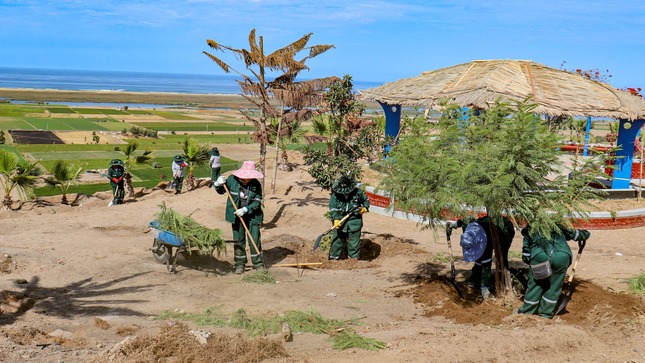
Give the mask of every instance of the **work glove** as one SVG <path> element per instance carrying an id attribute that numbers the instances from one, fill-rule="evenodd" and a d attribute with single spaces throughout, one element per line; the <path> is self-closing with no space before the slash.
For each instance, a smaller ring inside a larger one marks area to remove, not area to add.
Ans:
<path id="1" fill-rule="evenodd" d="M 367 208 L 366 207 L 362 207 L 359 211 L 359 215 L 360 213 L 361 215 L 368 212 Z"/>
<path id="2" fill-rule="evenodd" d="M 238 215 L 236 216 L 241 217 L 248 212 L 248 209 L 245 207 L 241 207 L 243 208 L 240 208 L 235 211 L 235 215 Z"/>
<path id="3" fill-rule="evenodd" d="M 120 182 L 119 181 L 115 176 L 113 179 L 112 177 L 112 181 L 116 183 Z"/>
<path id="4" fill-rule="evenodd" d="M 341 224 L 340 220 L 334 220 L 333 225 L 333 226 L 335 229 L 339 229 L 341 225 Z"/>
<path id="5" fill-rule="evenodd" d="M 458 221 L 451 221 L 447 222 L 448 226 L 452 229 L 456 229 L 458 228 L 460 224 L 460 220 L 456 220 Z"/>
<path id="6" fill-rule="evenodd" d="M 588 230 L 580 229 L 578 230 L 576 230 L 576 235 L 574 236 L 574 240 L 577 241 L 585 241 L 590 237 L 590 233 Z"/>
<path id="7" fill-rule="evenodd" d="M 213 185 L 216 187 L 218 187 L 224 184 L 225 184 L 225 178 L 223 176 L 219 176 L 216 181 L 215 181 Z"/>

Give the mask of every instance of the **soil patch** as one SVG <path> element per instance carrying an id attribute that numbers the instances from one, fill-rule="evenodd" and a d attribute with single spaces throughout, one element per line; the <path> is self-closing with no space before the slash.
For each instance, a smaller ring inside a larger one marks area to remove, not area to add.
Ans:
<path id="1" fill-rule="evenodd" d="M 54 132 L 50 131 L 37 131 L 32 130 L 28 131 L 24 130 L 8 130 L 15 144 L 64 144 L 63 140 L 60 139 Z"/>

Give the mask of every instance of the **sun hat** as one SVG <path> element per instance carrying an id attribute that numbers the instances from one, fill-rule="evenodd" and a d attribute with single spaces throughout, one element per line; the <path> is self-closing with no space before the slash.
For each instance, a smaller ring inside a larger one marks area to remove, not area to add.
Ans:
<path id="1" fill-rule="evenodd" d="M 466 228 L 460 239 L 460 244 L 463 251 L 463 257 L 465 262 L 474 262 L 482 256 L 487 243 L 487 237 L 483 228 L 478 222 L 471 222 Z"/>
<path id="2" fill-rule="evenodd" d="M 115 165 L 121 165 L 121 166 L 123 165 L 123 161 L 119 159 L 113 159 L 112 161 L 111 159 L 110 165 L 114 166 Z"/>
<path id="3" fill-rule="evenodd" d="M 332 187 L 332 191 L 336 193 L 343 194 L 348 194 L 353 191 L 356 187 L 356 185 L 353 179 L 345 175 L 343 175 L 337 179 L 333 184 Z"/>
<path id="4" fill-rule="evenodd" d="M 241 179 L 250 179 L 263 178 L 264 176 L 260 171 L 256 170 L 255 162 L 251 161 L 244 161 L 242 167 L 236 171 L 232 172 L 233 175 Z"/>
<path id="5" fill-rule="evenodd" d="M 209 155 L 214 156 L 218 156 L 220 155 L 219 151 L 217 147 L 213 147 L 208 153 Z"/>
<path id="6" fill-rule="evenodd" d="M 186 160 L 180 155 L 178 154 L 174 156 L 174 161 L 178 162 Z"/>

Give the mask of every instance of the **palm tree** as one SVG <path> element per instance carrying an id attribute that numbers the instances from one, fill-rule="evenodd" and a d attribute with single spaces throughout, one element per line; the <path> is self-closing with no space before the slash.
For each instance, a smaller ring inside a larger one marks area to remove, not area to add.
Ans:
<path id="1" fill-rule="evenodd" d="M 36 177 L 32 173 L 38 162 L 31 163 L 27 162 L 20 163 L 16 155 L 4 150 L 0 150 L 0 185 L 4 193 L 4 198 L 2 204 L 2 210 L 10 210 L 13 203 L 11 196 L 11 192 L 16 189 L 24 195 L 26 195 L 26 191 L 31 189 L 36 184 Z"/>
<path id="2" fill-rule="evenodd" d="M 52 175 L 43 179 L 44 181 L 53 188 L 58 188 L 62 194 L 62 199 L 61 203 L 67 205 L 68 203 L 66 194 L 70 186 L 77 184 L 79 178 L 82 171 L 82 167 L 77 167 L 72 164 L 70 164 L 66 161 L 60 160 L 56 162 L 53 168 Z"/>
<path id="3" fill-rule="evenodd" d="M 195 186 L 194 176 L 193 175 L 195 168 L 205 165 L 210 160 L 209 150 L 212 148 L 207 144 L 198 142 L 190 138 L 186 138 L 183 142 L 183 150 L 185 159 L 188 164 L 188 172 L 186 176 L 186 184 L 188 190 L 193 190 Z"/>
<path id="4" fill-rule="evenodd" d="M 292 43 L 269 54 L 265 54 L 262 35 L 257 41 L 255 29 L 249 33 L 249 49 L 238 49 L 218 43 L 211 39 L 207 39 L 208 46 L 215 50 L 232 52 L 237 59 L 243 61 L 246 69 L 250 72 L 251 76 L 241 73 L 210 53 L 204 51 L 203 53 L 216 63 L 221 69 L 228 73 L 232 70 L 241 76 L 242 80 L 238 81 L 244 98 L 254 105 L 259 112 L 239 109 L 243 116 L 253 123 L 256 129 L 253 135 L 254 140 L 260 144 L 260 171 L 265 172 L 266 166 L 266 146 L 272 141 L 268 126 L 271 119 L 282 116 L 283 112 L 275 107 L 270 101 L 271 96 L 278 87 L 294 83 L 295 78 L 302 70 L 309 69 L 305 64 L 307 60 L 315 57 L 334 47 L 333 45 L 318 45 L 307 47 L 308 42 L 313 33 L 309 33 Z M 278 72 L 278 76 L 270 83 L 267 78 L 267 71 Z M 299 61 L 295 59 L 297 54 L 308 49 L 308 55 Z"/>
<path id="5" fill-rule="evenodd" d="M 120 149 L 120 151 L 124 156 L 124 161 L 126 173 L 124 179 L 124 188 L 128 191 L 128 196 L 133 197 L 134 195 L 134 190 L 132 184 L 132 176 L 130 172 L 131 166 L 139 164 L 144 164 L 149 163 L 152 159 L 152 152 L 150 149 L 146 149 L 140 156 L 135 154 L 139 146 L 138 141 L 134 140 L 128 140 L 124 148 Z"/>

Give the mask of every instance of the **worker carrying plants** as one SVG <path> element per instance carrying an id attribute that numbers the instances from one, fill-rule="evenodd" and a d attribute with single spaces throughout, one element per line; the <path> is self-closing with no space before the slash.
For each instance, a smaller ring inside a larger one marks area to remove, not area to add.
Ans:
<path id="1" fill-rule="evenodd" d="M 179 194 L 181 193 L 184 176 L 184 170 L 188 165 L 185 160 L 181 155 L 175 155 L 172 165 L 172 171 L 174 180 L 172 182 L 176 190 L 174 194 Z"/>
<path id="2" fill-rule="evenodd" d="M 464 261 L 469 262 L 474 262 L 469 280 L 469 286 L 481 290 L 481 294 L 482 298 L 487 299 L 490 295 L 490 288 L 492 284 L 491 274 L 494 249 L 490 226 L 495 226 L 500 240 L 501 254 L 504 269 L 509 269 L 508 258 L 508 253 L 515 234 L 514 225 L 508 217 L 503 216 L 503 227 L 498 226 L 492 222 L 489 216 L 485 215 L 476 219 L 469 217 L 450 222 L 452 228 L 457 228 L 461 227 L 464 233 L 460 244 L 463 250 Z M 482 252 L 478 249 L 469 247 L 476 245 L 463 242 L 467 231 L 470 227 L 474 232 L 479 225 L 485 234 L 485 247 Z M 471 226 L 472 222 L 476 224 Z M 476 255 L 472 254 L 477 251 Z"/>
<path id="3" fill-rule="evenodd" d="M 213 147 L 209 152 L 210 157 L 209 164 L 211 168 L 211 181 L 209 187 L 213 185 L 220 175 L 221 166 L 220 157 L 220 153 L 217 147 Z"/>
<path id="4" fill-rule="evenodd" d="M 567 270 L 572 261 L 572 252 L 566 240 L 585 241 L 590 237 L 590 232 L 583 229 L 560 228 L 551 232 L 551 236 L 547 237 L 537 233 L 532 233 L 530 226 L 526 226 L 521 232 L 523 237 L 522 260 L 529 265 L 529 279 L 522 306 L 515 309 L 512 313 L 531 314 L 536 314 L 549 319 L 555 315 L 558 301 Z"/>
<path id="5" fill-rule="evenodd" d="M 253 161 L 244 161 L 241 168 L 232 172 L 226 179 L 220 175 L 214 183 L 215 190 L 219 194 L 229 193 L 225 213 L 225 219 L 232 224 L 232 228 L 234 243 L 234 254 L 235 274 L 244 274 L 245 266 L 248 261 L 245 250 L 246 242 L 249 234 L 252 239 L 248 244 L 251 260 L 256 270 L 265 268 L 262 251 L 261 242 L 260 227 L 263 221 L 262 200 L 262 187 L 259 179 L 265 176 L 257 170 Z"/>
<path id="6" fill-rule="evenodd" d="M 123 161 L 119 159 L 113 159 L 110 163 L 107 173 L 107 178 L 109 179 L 113 194 L 113 200 L 107 205 L 110 206 L 117 204 L 123 204 L 125 192 L 124 187 L 125 167 Z"/>
<path id="7" fill-rule="evenodd" d="M 354 180 L 347 176 L 343 175 L 334 182 L 332 186 L 332 192 L 329 203 L 329 214 L 333 222 L 334 229 L 329 252 L 329 260 L 339 260 L 345 244 L 347 242 L 347 257 L 356 259 L 360 258 L 361 241 L 360 243 L 361 230 L 363 225 L 363 214 L 368 212 L 370 205 L 369 200 L 363 190 L 358 188 Z M 341 224 L 341 220 L 348 215 L 348 218 Z"/>

